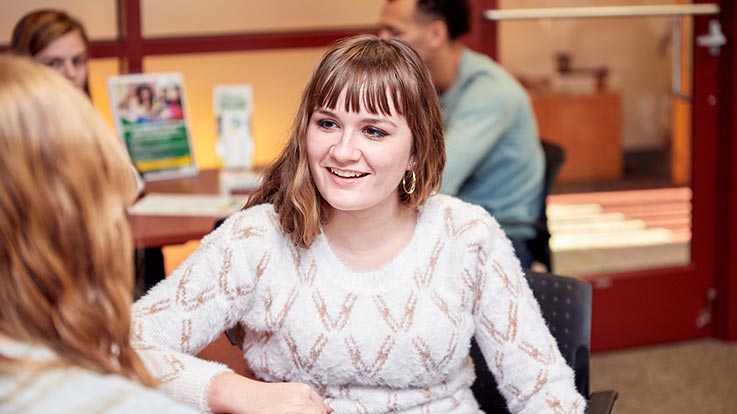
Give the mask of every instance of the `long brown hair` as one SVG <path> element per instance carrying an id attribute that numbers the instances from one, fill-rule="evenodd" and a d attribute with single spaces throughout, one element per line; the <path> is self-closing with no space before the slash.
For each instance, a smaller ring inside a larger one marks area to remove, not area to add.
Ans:
<path id="1" fill-rule="evenodd" d="M 83 93 L 49 69 L 27 60 L 8 55 L 0 57 L 0 276 L 0 333 L 9 338 L 46 347 L 56 354 L 58 364 L 77 366 L 103 373 L 119 374 L 147 385 L 155 384 L 130 345 L 130 309 L 133 288 L 132 245 L 124 208 L 135 196 L 135 182 L 129 160 L 121 144 Z M 7 371 L 23 366 L 24 361 L 0 356 L 0 370 Z"/>
<path id="2" fill-rule="evenodd" d="M 71 32 L 78 31 L 83 40 L 86 48 L 90 47 L 89 42 L 85 29 L 81 22 L 63 11 L 51 9 L 44 9 L 31 12 L 23 16 L 16 24 L 13 30 L 10 43 L 10 51 L 16 55 L 32 57 L 39 53 L 58 38 Z M 84 90 L 90 96 L 88 79 L 85 79 Z"/>
<path id="3" fill-rule="evenodd" d="M 310 174 L 306 153 L 306 133 L 312 113 L 319 108 L 335 109 L 342 91 L 346 89 L 345 110 L 358 112 L 363 104 L 370 113 L 390 114 L 392 103 L 398 114 L 405 117 L 413 136 L 413 153 L 415 157 L 416 190 L 408 195 L 399 184 L 398 191 L 401 202 L 413 208 L 422 204 L 440 187 L 445 155 L 441 114 L 437 96 L 426 67 L 417 53 L 406 43 L 398 39 L 381 39 L 372 35 L 362 35 L 337 42 L 327 51 L 313 74 L 304 91 L 288 143 L 274 162 L 266 169 L 262 186 L 251 196 L 245 208 L 264 203 L 272 203 L 280 218 L 280 224 L 299 246 L 308 248 L 320 231 L 320 225 L 329 218 L 329 209 L 317 189 Z"/>

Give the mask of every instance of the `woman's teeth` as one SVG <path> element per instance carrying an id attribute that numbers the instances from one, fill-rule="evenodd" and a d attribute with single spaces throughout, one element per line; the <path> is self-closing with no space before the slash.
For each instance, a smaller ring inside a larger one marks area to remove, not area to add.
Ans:
<path id="1" fill-rule="evenodd" d="M 349 171 L 336 169 L 334 168 L 330 168 L 331 173 L 340 177 L 345 178 L 354 178 L 361 177 L 367 175 L 367 173 L 363 173 L 354 171 Z"/>

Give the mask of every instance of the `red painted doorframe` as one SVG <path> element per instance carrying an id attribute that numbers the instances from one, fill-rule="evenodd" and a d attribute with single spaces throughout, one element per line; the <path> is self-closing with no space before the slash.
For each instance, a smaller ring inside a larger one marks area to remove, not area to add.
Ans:
<path id="1" fill-rule="evenodd" d="M 715 304 L 715 337 L 733 341 L 737 339 L 737 161 L 737 83 L 734 79 L 737 73 L 737 8 L 732 0 L 722 0 L 720 4 L 722 29 L 727 38 L 727 43 L 722 49 L 721 65 L 719 74 L 720 92 L 717 98 L 720 106 L 719 117 L 719 140 L 720 154 L 718 178 L 722 194 L 717 209 L 717 217 L 724 218 L 718 220 L 720 225 L 716 235 L 717 259 L 717 268 L 716 287 L 718 292 Z"/>
<path id="2" fill-rule="evenodd" d="M 468 0 L 471 7 L 471 32 L 464 37 L 464 42 L 471 48 L 487 55 L 496 60 L 498 56 L 497 23 L 483 19 L 483 11 L 498 8 L 498 0 Z"/>

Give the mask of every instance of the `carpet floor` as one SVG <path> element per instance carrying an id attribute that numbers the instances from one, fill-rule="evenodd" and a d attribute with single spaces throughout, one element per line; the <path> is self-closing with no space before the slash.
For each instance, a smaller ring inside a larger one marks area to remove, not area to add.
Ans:
<path id="1" fill-rule="evenodd" d="M 594 353 L 591 358 L 590 374 L 591 378 L 590 385 L 592 391 L 614 389 L 620 394 L 614 408 L 614 414 L 737 414 L 737 343 L 720 341 L 715 339 L 698 340 L 609 352 Z"/>

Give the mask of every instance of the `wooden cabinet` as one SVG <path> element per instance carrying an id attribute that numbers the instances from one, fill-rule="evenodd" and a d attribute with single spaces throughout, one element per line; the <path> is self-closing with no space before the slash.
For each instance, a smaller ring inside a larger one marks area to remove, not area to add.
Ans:
<path id="1" fill-rule="evenodd" d="M 621 178 L 623 170 L 623 154 L 621 140 L 621 99 L 617 93 L 595 93 L 593 94 L 549 94 L 531 95 L 531 100 L 538 122 L 540 137 L 560 145 L 566 149 L 566 161 L 560 172 L 557 181 L 563 183 L 617 180 Z"/>

